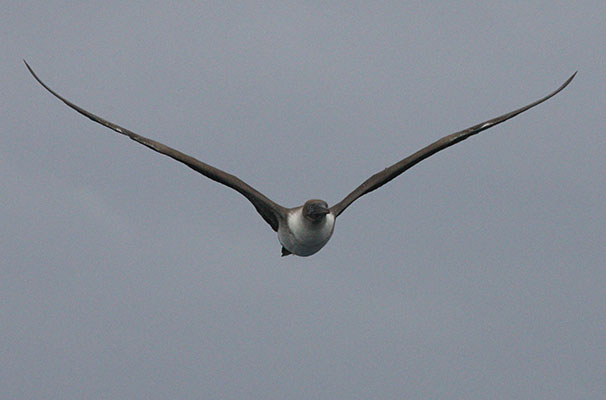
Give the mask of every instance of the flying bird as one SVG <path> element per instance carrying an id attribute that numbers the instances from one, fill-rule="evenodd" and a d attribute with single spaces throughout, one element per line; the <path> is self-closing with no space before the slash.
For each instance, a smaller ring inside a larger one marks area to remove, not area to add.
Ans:
<path id="1" fill-rule="evenodd" d="M 290 255 L 309 256 L 319 251 L 328 241 L 333 233 L 336 219 L 349 205 L 362 196 L 384 185 L 421 161 L 446 148 L 512 118 L 549 99 L 564 89 L 575 78 L 576 72 L 565 81 L 559 88 L 542 98 L 518 109 L 449 135 L 442 138 L 370 177 L 338 203 L 330 207 L 325 201 L 317 199 L 308 200 L 301 206 L 290 208 L 279 205 L 237 177 L 163 144 L 140 135 L 96 115 L 76 105 L 55 92 L 41 80 L 24 59 L 26 66 L 35 79 L 52 94 L 68 106 L 86 117 L 155 151 L 177 160 L 205 176 L 237 191 L 250 201 L 261 216 L 277 234 L 282 247 L 282 256 Z"/>

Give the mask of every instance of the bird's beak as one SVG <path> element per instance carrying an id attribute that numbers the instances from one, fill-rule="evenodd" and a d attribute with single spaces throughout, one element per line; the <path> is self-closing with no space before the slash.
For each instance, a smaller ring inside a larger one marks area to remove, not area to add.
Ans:
<path id="1" fill-rule="evenodd" d="M 326 208 L 322 206 L 319 206 L 315 208 L 313 212 L 315 214 L 328 214 L 330 213 L 330 209 Z"/>

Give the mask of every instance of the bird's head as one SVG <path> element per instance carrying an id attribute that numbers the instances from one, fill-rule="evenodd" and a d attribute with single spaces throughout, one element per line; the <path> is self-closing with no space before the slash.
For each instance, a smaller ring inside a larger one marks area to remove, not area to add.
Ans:
<path id="1" fill-rule="evenodd" d="M 304 217 L 313 222 L 319 222 L 323 220 L 330 211 L 326 202 L 322 200 L 313 199 L 306 202 L 303 207 L 303 213 Z"/>

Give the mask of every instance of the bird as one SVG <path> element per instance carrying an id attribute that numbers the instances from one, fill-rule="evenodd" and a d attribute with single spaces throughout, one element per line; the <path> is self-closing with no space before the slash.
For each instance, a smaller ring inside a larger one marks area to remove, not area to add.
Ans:
<path id="1" fill-rule="evenodd" d="M 333 234 L 336 220 L 354 201 L 386 184 L 423 160 L 445 149 L 470 137 L 504 122 L 544 102 L 562 91 L 574 78 L 578 71 L 572 74 L 559 88 L 540 99 L 515 110 L 472 126 L 466 129 L 447 135 L 375 174 L 366 180 L 339 202 L 329 207 L 326 201 L 318 199 L 309 199 L 301 206 L 290 208 L 278 204 L 239 178 L 235 176 L 161 143 L 143 136 L 98 116 L 82 108 L 63 97 L 46 85 L 36 74 L 27 62 L 23 60 L 28 70 L 39 84 L 69 107 L 88 118 L 153 150 L 182 163 L 210 179 L 227 186 L 240 193 L 252 204 L 263 219 L 276 232 L 280 243 L 282 256 L 293 255 L 305 257 L 313 255 L 325 246 Z"/>

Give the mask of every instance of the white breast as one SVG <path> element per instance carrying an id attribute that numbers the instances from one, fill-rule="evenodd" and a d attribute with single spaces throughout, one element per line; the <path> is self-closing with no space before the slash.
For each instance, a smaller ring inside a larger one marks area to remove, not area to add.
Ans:
<path id="1" fill-rule="evenodd" d="M 313 224 L 305 220 L 302 214 L 302 210 L 299 209 L 294 212 L 290 213 L 287 218 L 287 227 L 281 227 L 278 232 L 278 237 L 280 242 L 286 249 L 295 254 L 301 256 L 308 256 L 313 254 L 320 250 L 328 241 L 333 233 L 335 218 L 332 213 L 326 215 L 323 223 L 317 224 Z"/>

